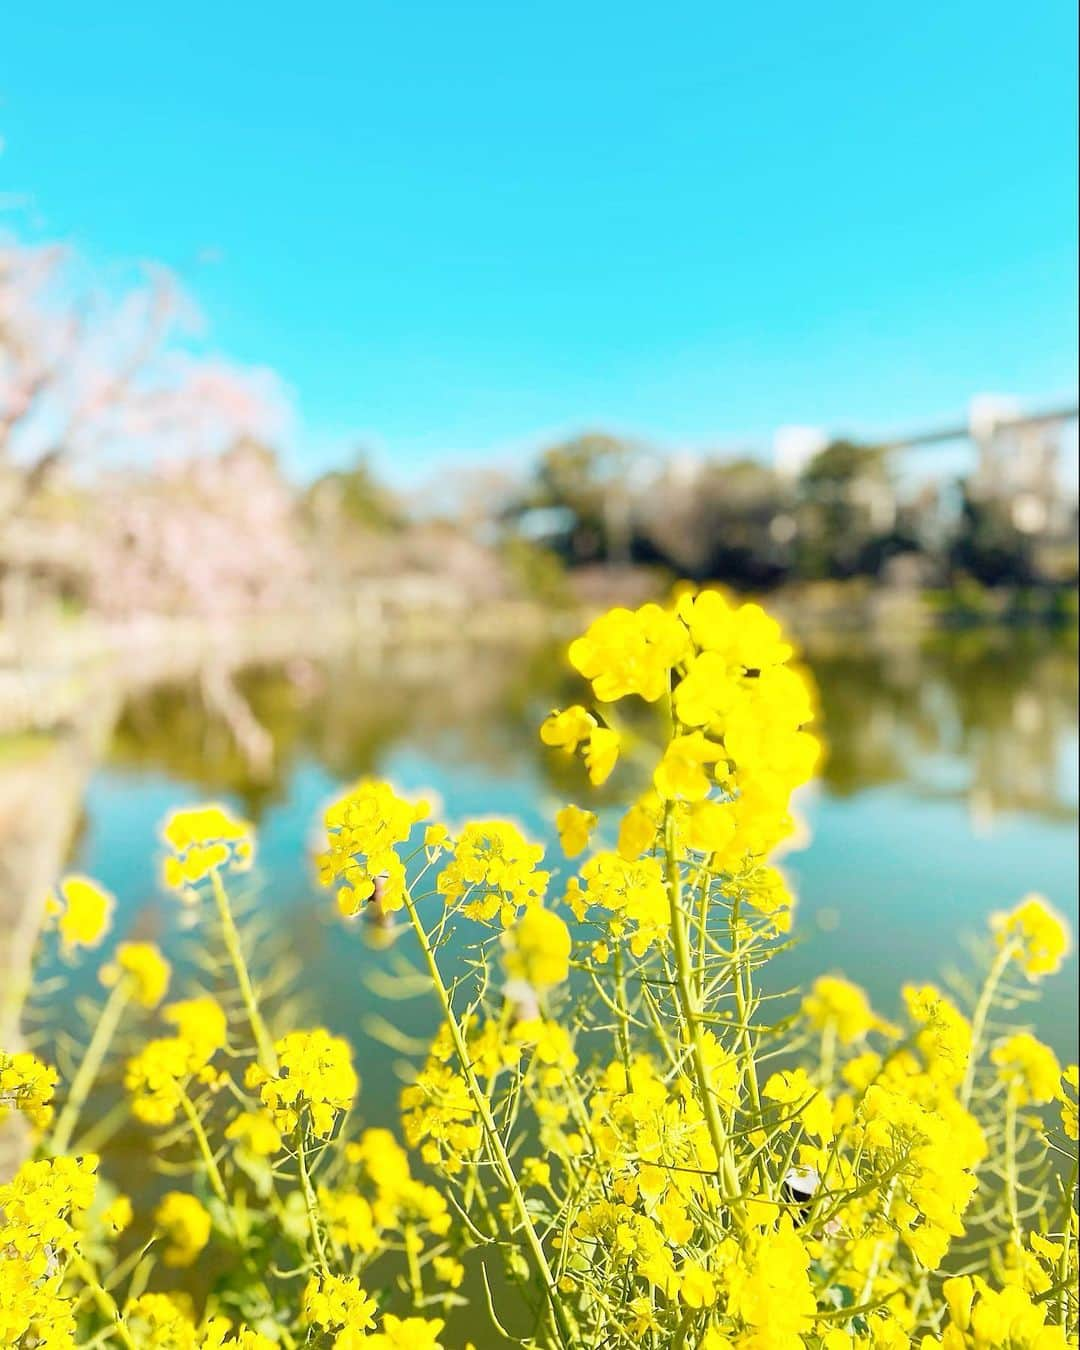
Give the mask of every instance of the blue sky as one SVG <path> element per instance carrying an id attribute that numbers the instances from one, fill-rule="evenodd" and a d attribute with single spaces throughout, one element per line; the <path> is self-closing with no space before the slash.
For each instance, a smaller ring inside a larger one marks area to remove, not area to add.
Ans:
<path id="1" fill-rule="evenodd" d="M 972 393 L 996 389 L 1041 403 L 1076 391 L 1075 20 L 1072 3 L 808 4 L 421 4 L 85 4 L 8 7 L 0 49 L 1 229 L 71 240 L 98 264 L 149 256 L 177 269 L 207 312 L 215 350 L 279 371 L 298 405 L 289 458 L 305 474 L 342 460 L 358 438 L 375 448 L 376 463 L 398 478 L 457 461 L 520 457 L 557 433 L 602 424 L 678 447 L 767 444 L 777 424 L 806 423 L 871 435 L 956 417 Z"/>

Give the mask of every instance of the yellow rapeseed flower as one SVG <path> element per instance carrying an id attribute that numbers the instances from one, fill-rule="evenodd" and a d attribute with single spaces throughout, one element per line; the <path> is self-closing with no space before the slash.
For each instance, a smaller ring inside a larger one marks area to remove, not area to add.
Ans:
<path id="1" fill-rule="evenodd" d="M 369 1337 L 363 1350 L 411 1350 L 443 1350 L 442 1343 L 437 1339 L 446 1323 L 442 1318 L 429 1319 L 418 1317 L 400 1318 L 388 1313 L 381 1320 L 379 1333 Z"/>
<path id="2" fill-rule="evenodd" d="M 360 1083 L 352 1064 L 352 1051 L 347 1042 L 321 1027 L 310 1031 L 291 1032 L 274 1044 L 279 1066 L 277 1074 L 269 1074 L 257 1064 L 250 1065 L 246 1077 L 247 1086 L 259 1088 L 262 1102 L 283 1134 L 290 1134 L 295 1129 L 304 1108 L 308 1111 L 313 1132 L 324 1139 L 332 1133 L 337 1115 L 351 1108 Z"/>
<path id="3" fill-rule="evenodd" d="M 552 911 L 534 906 L 529 908 L 507 936 L 506 969 L 513 978 L 524 980 L 534 990 L 543 991 L 564 982 L 568 978 L 571 947 L 570 933 L 562 919 Z"/>
<path id="4" fill-rule="evenodd" d="M 282 1146 L 281 1132 L 270 1116 L 262 1112 L 242 1112 L 233 1119 L 225 1129 L 225 1138 L 232 1142 L 255 1157 L 262 1158 L 272 1157 L 280 1151 Z"/>
<path id="5" fill-rule="evenodd" d="M 163 865 L 163 879 L 168 888 L 179 891 L 189 891 L 214 872 L 226 868 L 236 871 L 245 871 L 252 865 L 255 850 L 254 831 L 250 823 L 233 815 L 227 808 L 214 803 L 174 811 L 166 818 L 161 830 L 163 840 L 170 851 Z"/>
<path id="6" fill-rule="evenodd" d="M 51 1103 L 58 1080 L 58 1072 L 29 1052 L 10 1053 L 0 1049 L 0 1123 L 9 1110 L 17 1110 L 28 1118 L 37 1128 L 44 1128 L 52 1118 L 53 1110 Z"/>
<path id="7" fill-rule="evenodd" d="M 452 858 L 437 876 L 436 889 L 449 902 L 462 901 L 463 912 L 470 918 L 488 920 L 498 915 L 505 926 L 514 918 L 518 909 L 542 900 L 550 874 L 536 868 L 544 853 L 543 845 L 528 843 L 516 825 L 508 821 L 493 820 L 467 824 L 459 835 Z"/>
<path id="8" fill-rule="evenodd" d="M 325 814 L 327 848 L 317 859 L 320 880 L 325 886 L 338 882 L 338 906 L 344 916 L 354 915 L 374 894 L 379 881 L 381 908 L 388 912 L 399 910 L 404 905 L 406 878 L 403 864 L 395 848 L 407 840 L 414 826 L 430 813 L 427 801 L 412 801 L 398 796 L 388 783 L 366 778 L 358 783 L 328 808 Z M 437 838 L 441 846 L 445 834 Z"/>
<path id="9" fill-rule="evenodd" d="M 584 851 L 588 844 L 592 832 L 596 827 L 598 818 L 594 813 L 570 804 L 560 809 L 556 814 L 555 822 L 563 851 L 567 857 L 576 857 Z"/>
<path id="10" fill-rule="evenodd" d="M 1017 962 L 1030 980 L 1034 981 L 1059 970 L 1070 949 L 1071 939 L 1067 923 L 1042 896 L 1031 892 L 1012 911 L 994 914 L 991 919 L 991 926 L 999 949 L 1010 943 L 1015 949 Z"/>
<path id="11" fill-rule="evenodd" d="M 191 1046 L 197 1059 L 208 1060 L 216 1050 L 225 1047 L 227 1036 L 227 1022 L 226 1015 L 220 1004 L 211 996 L 206 995 L 169 1004 L 165 1007 L 162 1014 L 164 1021 L 176 1027 L 177 1036 Z"/>
<path id="12" fill-rule="evenodd" d="M 593 729 L 585 743 L 584 759 L 591 784 L 598 787 L 603 785 L 611 775 L 617 763 L 621 749 L 621 737 L 614 729 L 598 726 Z"/>
<path id="13" fill-rule="evenodd" d="M 707 797 L 714 784 L 706 766 L 714 764 L 724 757 L 724 749 L 699 731 L 675 737 L 667 744 L 664 754 L 653 775 L 654 788 L 662 799 L 701 802 Z"/>
<path id="14" fill-rule="evenodd" d="M 648 702 L 654 702 L 668 690 L 670 671 L 689 654 L 689 638 L 685 628 L 676 617 L 655 604 L 647 604 L 635 611 L 616 608 L 594 621 L 584 635 L 570 644 L 569 657 L 573 666 L 592 683 L 594 694 L 600 702 L 612 702 L 635 693 Z"/>
<path id="15" fill-rule="evenodd" d="M 841 1044 L 850 1045 L 862 1039 L 879 1025 L 865 992 L 858 986 L 843 978 L 834 976 L 823 976 L 815 980 L 810 993 L 803 1000 L 802 1008 L 805 1016 L 816 1029 L 823 1030 L 832 1025 Z"/>
<path id="16" fill-rule="evenodd" d="M 134 1215 L 132 1203 L 128 1196 L 120 1194 L 101 1211 L 102 1225 L 110 1232 L 115 1235 L 124 1231 L 132 1222 Z"/>
<path id="17" fill-rule="evenodd" d="M 574 753 L 582 742 L 587 740 L 597 725 L 596 719 L 578 704 L 567 709 L 553 711 L 540 727 L 540 738 L 545 745 Z"/>
<path id="18" fill-rule="evenodd" d="M 91 879 L 83 876 L 74 875 L 65 878 L 60 882 L 57 895 L 50 895 L 48 902 L 49 912 L 57 916 L 57 926 L 64 948 L 69 951 L 79 947 L 96 947 L 101 943 L 110 926 L 116 900 L 111 894 Z"/>
<path id="19" fill-rule="evenodd" d="M 368 1296 L 355 1279 L 330 1274 L 312 1276 L 303 1292 L 301 1303 L 303 1318 L 306 1323 L 331 1331 L 347 1327 L 350 1331 L 361 1333 L 374 1326 L 375 1301 Z"/>
<path id="20" fill-rule="evenodd" d="M 124 975 L 131 978 L 133 998 L 145 1008 L 155 1008 L 167 993 L 172 968 L 155 944 L 140 942 L 126 942 L 117 947 L 114 960 L 101 968 L 99 975 L 102 985 L 113 987 Z"/>
<path id="21" fill-rule="evenodd" d="M 1027 1032 L 1020 1032 L 998 1043 L 991 1051 L 991 1061 L 997 1067 L 999 1078 L 1008 1085 L 1013 1092 L 1018 1105 L 1048 1103 L 1058 1095 L 1061 1072 L 1059 1061 L 1052 1049 Z"/>
<path id="22" fill-rule="evenodd" d="M 196 1260 L 209 1241 L 211 1230 L 211 1216 L 195 1196 L 178 1191 L 171 1191 L 165 1195 L 155 1210 L 154 1222 L 167 1241 L 162 1258 L 166 1265 L 173 1267 L 187 1267 Z"/>

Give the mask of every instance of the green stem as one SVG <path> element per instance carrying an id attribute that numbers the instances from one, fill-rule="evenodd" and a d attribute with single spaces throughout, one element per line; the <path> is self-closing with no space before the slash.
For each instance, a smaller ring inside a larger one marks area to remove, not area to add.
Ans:
<path id="1" fill-rule="evenodd" d="M 1060 1323 L 1068 1335 L 1069 1287 L 1069 1250 L 1072 1237 L 1072 1225 L 1066 1220 L 1062 1234 L 1062 1251 L 1057 1272 L 1062 1288 L 1059 1297 L 1059 1315 Z M 1076 1184 L 1078 1162 L 1074 1161 L 1073 1168 L 1068 1186 L 1067 1195 L 1071 1197 Z"/>
<path id="2" fill-rule="evenodd" d="M 226 890 L 216 869 L 211 872 L 211 881 L 226 948 L 232 963 L 258 1051 L 259 1061 L 266 1072 L 276 1075 L 279 1067 L 273 1041 L 258 1006 Z"/>
<path id="3" fill-rule="evenodd" d="M 700 1010 L 693 992 L 690 955 L 681 899 L 681 885 L 674 839 L 674 817 L 670 804 L 665 805 L 664 831 L 669 909 L 676 968 L 676 986 L 682 1013 L 685 1033 L 692 1055 L 699 1093 L 712 1145 L 717 1157 L 719 1171 L 724 1193 L 734 1213 L 741 1202 L 740 1185 L 733 1155 L 716 1099 L 709 1082 L 708 1070 L 700 1028 Z"/>
<path id="4" fill-rule="evenodd" d="M 617 1032 L 621 1057 L 625 1074 L 627 1092 L 631 1086 L 631 1054 L 628 1023 L 629 1018 L 625 978 L 623 953 L 620 940 L 616 939 L 614 944 L 613 961 L 617 1015 Z"/>
<path id="5" fill-rule="evenodd" d="M 566 1309 L 559 1297 L 555 1281 L 514 1170 L 491 1112 L 490 1106 L 475 1076 L 463 1035 L 454 1013 L 451 1000 L 410 891 L 405 889 L 405 907 L 418 940 L 449 1031 L 465 1082 L 495 1162 L 520 1220 L 527 1245 L 542 1283 L 559 1341 L 568 1350 L 577 1343 Z"/>
<path id="6" fill-rule="evenodd" d="M 977 1064 L 986 1023 L 999 981 L 1014 953 L 1014 943 L 1006 942 L 1000 950 L 988 974 L 973 1015 L 971 1038 L 968 1061 L 960 1093 L 960 1103 L 966 1110 L 969 1105 L 974 1083 Z"/>
<path id="7" fill-rule="evenodd" d="M 319 1223 L 318 1204 L 311 1180 L 307 1164 L 303 1137 L 304 1131 L 303 1119 L 297 1123 L 296 1137 L 298 1165 L 308 1224 L 320 1269 L 323 1276 L 328 1275 L 330 1271 Z"/>
<path id="8" fill-rule="evenodd" d="M 231 1215 L 227 1191 L 203 1125 L 194 1104 L 185 1090 L 180 1089 L 180 1104 L 194 1134 L 200 1154 L 203 1160 L 211 1187 L 227 1212 Z"/>
<path id="9" fill-rule="evenodd" d="M 418 1309 L 423 1307 L 424 1293 L 421 1273 L 415 1250 L 415 1228 L 411 1225 L 406 1225 L 404 1237 L 407 1264 L 410 1287 L 413 1296 L 414 1306 Z"/>
<path id="10" fill-rule="evenodd" d="M 1019 1216 L 1016 1144 L 1017 1090 L 1016 1084 L 1011 1084 L 1007 1090 L 1005 1121 L 1005 1158 L 1006 1202 L 1014 1249 L 1018 1255 L 1023 1252 L 1023 1234 Z"/>
<path id="11" fill-rule="evenodd" d="M 862 1289 L 861 1293 L 856 1302 L 861 1305 L 866 1303 L 872 1295 L 874 1283 L 877 1277 L 881 1260 L 886 1244 L 884 1239 L 878 1239 L 874 1247 L 870 1263 Z M 894 1176 L 890 1183 L 882 1213 L 882 1220 L 888 1225 L 898 1184 L 898 1176 Z"/>
<path id="12" fill-rule="evenodd" d="M 745 967 L 742 947 L 739 935 L 739 898 L 736 894 L 730 916 L 730 929 L 735 969 L 734 991 L 741 1030 L 741 1042 L 744 1062 L 743 1069 L 744 1080 L 752 1104 L 754 1125 L 760 1125 L 762 1111 L 752 1037 L 749 1023 L 751 987 L 749 971 Z"/>
<path id="13" fill-rule="evenodd" d="M 711 879 L 707 868 L 704 864 L 700 870 L 697 883 L 700 887 L 700 894 L 698 924 L 698 943 L 696 957 L 696 991 L 699 1001 L 704 998 L 707 951 L 709 941 L 708 924 Z"/>
<path id="14" fill-rule="evenodd" d="M 131 979 L 125 975 L 114 986 L 107 999 L 84 1056 L 72 1082 L 71 1088 L 52 1135 L 49 1150 L 53 1154 L 63 1154 L 68 1150 L 81 1111 L 99 1073 L 131 994 Z"/>
<path id="15" fill-rule="evenodd" d="M 112 1324 L 110 1330 L 116 1332 L 121 1343 L 130 1350 L 138 1350 L 135 1342 L 124 1322 L 115 1301 L 112 1296 L 101 1284 L 89 1263 L 81 1254 L 76 1251 L 71 1254 L 69 1266 L 83 1282 L 103 1316 Z"/>

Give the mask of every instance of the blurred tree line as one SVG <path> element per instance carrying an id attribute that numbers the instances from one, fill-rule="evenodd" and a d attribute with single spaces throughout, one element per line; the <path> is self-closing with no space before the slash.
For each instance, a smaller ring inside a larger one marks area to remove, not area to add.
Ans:
<path id="1" fill-rule="evenodd" d="M 604 434 L 588 434 L 544 450 L 526 483 L 504 508 L 503 526 L 544 542 L 570 567 L 631 562 L 660 565 L 683 577 L 724 581 L 737 588 L 760 591 L 793 580 L 902 577 L 922 585 L 947 585 L 963 578 L 989 586 L 1075 581 L 1075 508 L 1065 538 L 1053 540 L 1027 524 L 1013 497 L 982 492 L 974 478 L 925 485 L 906 494 L 900 489 L 896 454 L 883 447 L 840 439 L 825 445 L 795 473 L 782 472 L 762 460 L 746 457 L 667 461 L 645 447 Z"/>
<path id="2" fill-rule="evenodd" d="M 314 596 L 349 595 L 365 580 L 392 579 L 400 592 L 465 608 L 500 598 L 610 603 L 620 576 L 667 574 L 761 591 L 793 581 L 865 578 L 926 587 L 1072 585 L 1076 578 L 1076 514 L 1031 477 L 1019 488 L 1000 470 L 918 488 L 900 484 L 896 456 L 885 447 L 835 439 L 792 468 L 749 457 L 672 457 L 626 437 L 592 431 L 549 446 L 524 466 L 478 469 L 449 464 L 430 482 L 397 492 L 383 482 L 362 450 L 348 464 L 303 486 L 286 474 L 273 447 L 284 435 L 288 403 L 272 372 L 245 369 L 196 352 L 188 334 L 188 300 L 168 273 L 150 268 L 114 291 L 81 290 L 65 250 L 0 242 L 0 619 L 16 619 L 59 605 L 122 619 L 144 613 L 211 616 L 306 610 Z"/>

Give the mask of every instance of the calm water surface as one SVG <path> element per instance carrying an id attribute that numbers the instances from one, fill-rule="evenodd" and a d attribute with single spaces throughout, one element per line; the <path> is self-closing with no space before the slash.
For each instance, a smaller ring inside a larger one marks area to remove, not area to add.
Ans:
<path id="1" fill-rule="evenodd" d="M 510 815 L 561 858 L 549 822 L 560 803 L 590 799 L 574 764 L 541 748 L 534 729 L 549 709 L 579 694 L 556 649 L 526 653 L 465 650 L 348 658 L 328 668 L 304 666 L 252 676 L 245 687 L 254 709 L 275 736 L 276 766 L 268 781 L 253 781 L 224 728 L 205 716 L 196 690 L 163 690 L 128 709 L 107 761 L 91 782 L 76 863 L 118 894 L 121 931 L 155 936 L 176 954 L 184 944 L 175 905 L 160 897 L 155 884 L 156 827 L 168 808 L 212 795 L 229 799 L 258 822 L 260 842 L 256 905 L 303 964 L 304 1013 L 351 1037 L 357 1046 L 369 1122 L 391 1118 L 402 1053 L 380 1040 L 380 1020 L 390 1018 L 405 1035 L 428 1036 L 436 1019 L 432 1001 L 390 1001 L 387 977 L 412 955 L 406 943 L 382 953 L 334 918 L 332 900 L 314 881 L 309 858 L 313 837 L 324 804 L 360 774 L 385 775 L 403 790 L 430 794 L 451 824 L 474 815 Z M 801 794 L 804 839 L 783 861 L 799 893 L 798 947 L 775 963 L 769 974 L 783 988 L 827 970 L 843 972 L 866 986 L 883 1013 L 897 1010 L 901 981 L 937 979 L 962 958 L 991 913 L 1038 889 L 1077 925 L 1077 665 L 1075 641 L 1012 633 L 975 633 L 883 650 L 858 650 L 849 639 L 811 643 L 807 658 L 818 685 L 829 754 L 820 779 Z M 1076 1056 L 1075 956 L 1032 1017 L 1062 1055 Z M 612 840 L 619 804 L 612 796 L 601 819 Z"/>

